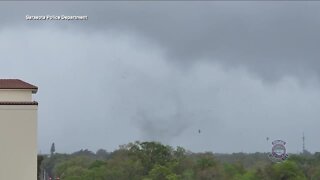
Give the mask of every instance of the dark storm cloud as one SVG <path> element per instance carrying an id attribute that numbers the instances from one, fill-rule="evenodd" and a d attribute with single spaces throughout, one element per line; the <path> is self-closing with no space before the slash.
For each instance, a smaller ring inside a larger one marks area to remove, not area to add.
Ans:
<path id="1" fill-rule="evenodd" d="M 319 76 L 320 71 L 319 64 L 320 53 L 317 48 L 320 44 L 319 34 L 320 30 L 319 12 L 320 4 L 316 2 L 93 2 L 53 2 L 13 3 L 16 9 L 13 13 L 8 6 L 1 8 L 1 12 L 7 16 L 1 16 L 4 25 L 16 21 L 30 25 L 43 25 L 43 22 L 27 22 L 22 20 L 26 14 L 38 15 L 55 14 L 84 14 L 89 16 L 89 21 L 84 23 L 74 22 L 70 23 L 62 22 L 53 22 L 65 28 L 72 25 L 88 31 L 104 31 L 110 29 L 115 29 L 141 35 L 157 43 L 166 49 L 168 58 L 179 66 L 188 66 L 200 58 L 221 63 L 227 66 L 244 66 L 264 79 L 269 80 L 278 80 L 287 75 L 302 78 L 315 75 Z"/>

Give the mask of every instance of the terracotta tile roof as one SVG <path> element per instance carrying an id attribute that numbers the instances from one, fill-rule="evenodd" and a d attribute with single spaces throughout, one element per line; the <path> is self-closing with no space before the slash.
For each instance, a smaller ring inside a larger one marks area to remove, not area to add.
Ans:
<path id="1" fill-rule="evenodd" d="M 23 81 L 18 79 L 0 79 L 0 89 L 30 89 L 34 90 L 31 92 L 36 93 L 38 89 L 38 87 Z"/>
<path id="2" fill-rule="evenodd" d="M 0 100 L 0 105 L 38 105 L 38 102 L 35 101 L 31 102 L 1 102 Z"/>

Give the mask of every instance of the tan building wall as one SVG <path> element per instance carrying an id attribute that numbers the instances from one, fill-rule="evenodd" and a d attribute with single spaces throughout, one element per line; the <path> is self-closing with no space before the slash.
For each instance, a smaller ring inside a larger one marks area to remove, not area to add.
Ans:
<path id="1" fill-rule="evenodd" d="M 0 89 L 0 101 L 8 101 L 12 102 L 19 101 L 26 101 L 31 102 L 32 100 L 32 94 L 31 90 L 27 90 L 23 89 L 19 90 L 20 89 Z"/>
<path id="2" fill-rule="evenodd" d="M 0 105 L 0 180 L 37 180 L 37 112 L 37 105 Z M 20 90 L 17 96 L 23 96 L 23 93 L 19 94 Z M 2 98 L 3 98 L 1 94 L 0 96 Z"/>

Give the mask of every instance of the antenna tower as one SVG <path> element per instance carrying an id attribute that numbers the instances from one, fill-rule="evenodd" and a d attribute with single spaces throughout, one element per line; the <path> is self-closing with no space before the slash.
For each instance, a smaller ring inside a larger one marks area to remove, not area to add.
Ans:
<path id="1" fill-rule="evenodd" d="M 302 136 L 303 144 L 303 148 L 302 146 L 303 150 L 302 148 L 304 154 L 306 152 L 305 147 L 305 137 L 303 132 L 303 138 Z"/>

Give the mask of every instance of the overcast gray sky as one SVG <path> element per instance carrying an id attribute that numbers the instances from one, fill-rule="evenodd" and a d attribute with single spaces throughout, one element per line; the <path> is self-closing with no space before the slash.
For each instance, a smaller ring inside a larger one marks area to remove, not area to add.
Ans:
<path id="1" fill-rule="evenodd" d="M 152 2 L 139 1 L 133 2 L 0 2 L 0 78 L 18 78 L 37 85 L 40 91 L 33 97 L 39 102 L 38 137 L 38 150 L 44 153 L 49 152 L 51 143 L 55 141 L 57 152 L 71 152 L 83 149 L 95 150 L 102 148 L 112 151 L 120 145 L 137 140 L 155 140 L 174 146 L 182 146 L 192 151 L 235 152 L 266 152 L 271 150 L 271 140 L 280 139 L 287 141 L 288 151 L 294 153 L 302 151 L 302 132 L 306 134 L 306 148 L 312 152 L 319 151 L 320 103 L 320 60 L 320 2 L 240 2 L 185 2 L 181 1 L 175 2 L 162 1 Z M 26 21 L 25 15 L 88 15 L 88 21 Z M 265 137 L 270 137 L 269 143 Z"/>

